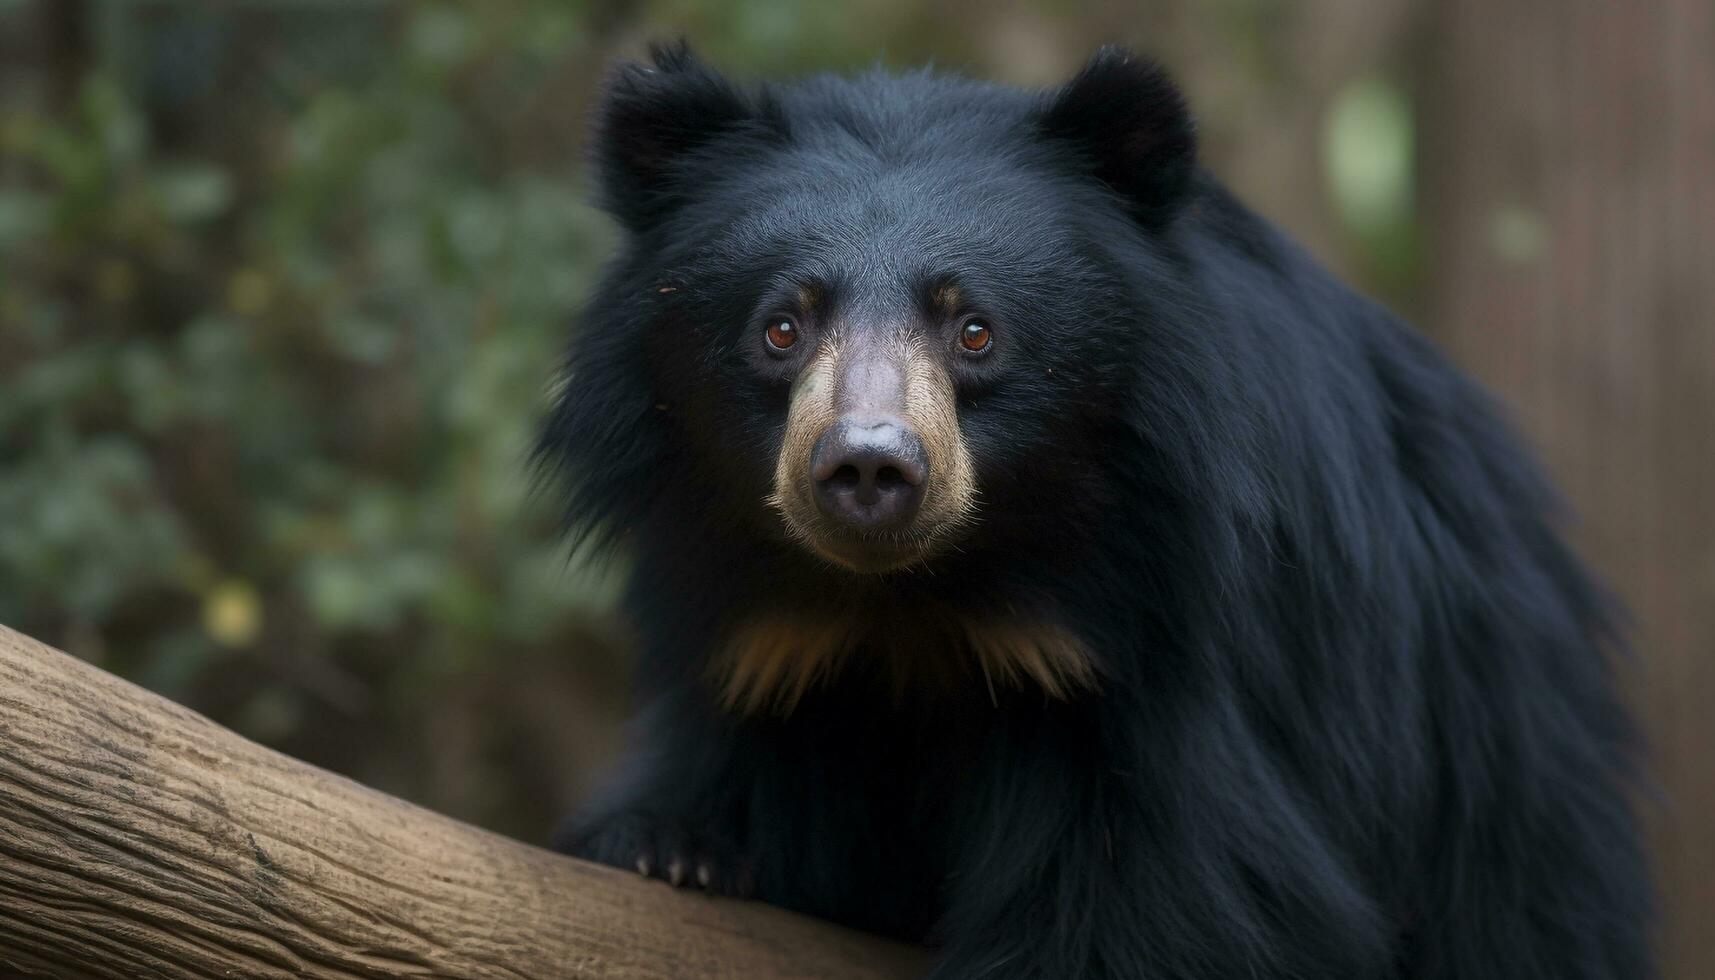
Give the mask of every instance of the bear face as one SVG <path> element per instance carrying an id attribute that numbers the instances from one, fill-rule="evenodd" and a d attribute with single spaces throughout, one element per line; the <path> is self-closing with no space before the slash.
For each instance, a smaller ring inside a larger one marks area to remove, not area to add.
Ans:
<path id="1" fill-rule="evenodd" d="M 1110 430 L 1135 389 L 1140 338 L 1184 329 L 1161 299 L 1177 293 L 1172 250 L 1160 232 L 1186 191 L 1191 165 L 1190 121 L 1177 94 L 1155 70 L 1120 52 L 1106 53 L 1053 98 L 931 76 L 824 79 L 783 90 L 741 94 L 680 50 L 664 50 L 653 68 L 623 69 L 614 80 L 598 137 L 604 200 L 632 233 L 636 260 L 609 283 L 625 300 L 594 305 L 589 330 L 630 336 L 648 382 L 677 423 L 674 455 L 691 461 L 707 507 L 767 537 L 795 542 L 833 571 L 874 575 L 919 568 L 955 549 L 1049 547 L 1080 519 L 1080 502 L 1099 499 Z"/>

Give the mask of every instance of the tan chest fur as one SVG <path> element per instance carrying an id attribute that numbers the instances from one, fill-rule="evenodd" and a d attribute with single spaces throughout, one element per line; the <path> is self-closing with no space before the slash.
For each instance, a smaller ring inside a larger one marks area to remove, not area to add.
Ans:
<path id="1" fill-rule="evenodd" d="M 1050 698 L 1063 700 L 1097 686 L 1096 668 L 1085 646 L 1070 631 L 1046 621 L 1011 618 L 938 615 L 892 619 L 840 614 L 770 614 L 751 617 L 738 625 L 711 665 L 712 678 L 726 707 L 744 714 L 768 712 L 789 713 L 806 693 L 832 680 L 857 657 L 873 658 L 899 698 L 911 689 L 981 683 L 995 700 L 1002 689 L 1038 688 Z"/>

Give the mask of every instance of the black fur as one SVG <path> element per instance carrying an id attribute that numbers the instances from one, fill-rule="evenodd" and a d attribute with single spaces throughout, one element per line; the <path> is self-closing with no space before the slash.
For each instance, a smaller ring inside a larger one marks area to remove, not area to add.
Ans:
<path id="1" fill-rule="evenodd" d="M 540 448 L 564 478 L 574 525 L 635 557 L 628 609 L 643 637 L 635 752 L 608 792 L 561 836 L 568 851 L 663 876 L 708 868 L 708 886 L 939 947 L 938 977 L 1637 979 L 1654 975 L 1646 943 L 1649 891 L 1629 797 L 1636 769 L 1632 733 L 1614 697 L 1605 650 L 1615 645 L 1609 605 L 1557 534 L 1555 500 L 1483 394 L 1391 315 L 1345 288 L 1194 166 L 1190 118 L 1157 69 L 1110 50 L 1064 90 L 1040 95 L 931 74 L 829 77 L 745 93 L 675 48 L 614 75 L 599 135 L 605 200 L 631 233 L 592 301 Z M 757 366 L 758 320 L 783 291 L 813 281 L 839 301 L 915 305 L 925 283 L 954 280 L 995 323 L 996 355 L 960 381 L 961 427 L 978 465 L 979 522 L 957 549 L 914 571 L 866 577 L 834 569 L 792 544 L 764 502 L 784 421 L 788 380 Z M 896 700 L 860 661 L 784 716 L 737 718 L 718 709 L 705 674 L 712 647 L 746 611 L 827 601 L 833 595 L 885 623 L 929 602 L 971 610 L 1028 610 L 1072 625 L 1096 657 L 1102 689 L 1063 703 L 1029 690 L 916 690 Z"/>

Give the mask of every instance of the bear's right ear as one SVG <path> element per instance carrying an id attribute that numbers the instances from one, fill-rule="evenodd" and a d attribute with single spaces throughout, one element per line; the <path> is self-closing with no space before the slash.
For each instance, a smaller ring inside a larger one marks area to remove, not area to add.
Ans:
<path id="1" fill-rule="evenodd" d="M 1071 145 L 1091 174 L 1126 198 L 1138 218 L 1146 225 L 1163 224 L 1176 213 L 1189 188 L 1194 170 L 1196 145 L 1193 121 L 1181 92 L 1158 64 L 1138 57 L 1124 47 L 1110 46 L 1100 49 L 1073 79 L 1055 92 L 1037 117 L 1041 133 Z"/>
<path id="2" fill-rule="evenodd" d="M 651 65 L 624 63 L 609 74 L 595 134 L 596 159 L 602 205 L 633 231 L 645 230 L 683 200 L 679 169 L 685 155 L 721 134 L 756 124 L 766 116 L 762 109 L 692 54 L 683 42 L 651 46 Z"/>

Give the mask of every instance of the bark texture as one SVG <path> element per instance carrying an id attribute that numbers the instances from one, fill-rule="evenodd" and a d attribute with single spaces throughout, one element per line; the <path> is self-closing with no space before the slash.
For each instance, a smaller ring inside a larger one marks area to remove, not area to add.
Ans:
<path id="1" fill-rule="evenodd" d="M 898 978 L 922 973 L 923 953 L 754 903 L 709 898 L 549 853 L 461 824 L 255 745 L 182 707 L 0 626 L 0 975 L 63 977 L 524 978 Z"/>

